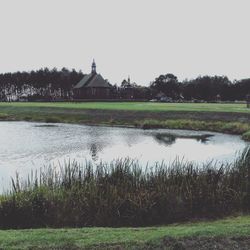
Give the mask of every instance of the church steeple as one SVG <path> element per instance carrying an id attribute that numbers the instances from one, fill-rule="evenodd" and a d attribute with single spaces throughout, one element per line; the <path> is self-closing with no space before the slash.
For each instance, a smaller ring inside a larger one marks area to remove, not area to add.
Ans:
<path id="1" fill-rule="evenodd" d="M 92 67 L 91 73 L 92 71 L 92 73 L 96 73 L 96 64 L 94 59 L 93 58 Z"/>

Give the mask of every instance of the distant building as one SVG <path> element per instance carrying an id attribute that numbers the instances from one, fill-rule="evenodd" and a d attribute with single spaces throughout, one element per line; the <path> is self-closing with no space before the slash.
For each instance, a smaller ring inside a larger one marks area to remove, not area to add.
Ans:
<path id="1" fill-rule="evenodd" d="M 133 99 L 134 97 L 135 87 L 130 81 L 130 77 L 128 77 L 128 80 L 123 80 L 123 82 L 121 84 L 121 97 L 125 99 Z"/>
<path id="2" fill-rule="evenodd" d="M 113 86 L 106 81 L 100 74 L 97 74 L 95 61 L 93 60 L 91 73 L 87 75 L 84 76 L 82 80 L 75 85 L 73 89 L 74 97 L 76 99 L 108 99 L 112 98 L 112 92 Z"/>

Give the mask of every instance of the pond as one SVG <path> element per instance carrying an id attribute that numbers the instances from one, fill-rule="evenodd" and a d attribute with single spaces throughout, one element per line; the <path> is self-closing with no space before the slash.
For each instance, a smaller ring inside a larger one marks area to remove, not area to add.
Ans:
<path id="1" fill-rule="evenodd" d="M 153 165 L 154 163 L 163 161 L 167 163 L 174 161 L 177 157 L 186 161 L 194 161 L 200 164 L 213 160 L 219 163 L 233 162 L 238 154 L 249 144 L 242 140 L 238 136 L 222 134 L 218 133 L 182 130 L 170 130 L 166 129 L 148 130 L 129 128 L 106 127 L 65 124 L 53 124 L 21 122 L 0 122 L 0 181 L 1 189 L 9 187 L 10 181 L 10 176 L 15 176 L 16 171 L 25 177 L 33 169 L 38 169 L 46 165 L 59 163 L 63 165 L 65 161 L 71 161 L 76 160 L 80 162 L 90 161 L 95 164 L 99 162 L 109 162 L 115 159 L 129 157 L 138 161 L 143 165 Z"/>

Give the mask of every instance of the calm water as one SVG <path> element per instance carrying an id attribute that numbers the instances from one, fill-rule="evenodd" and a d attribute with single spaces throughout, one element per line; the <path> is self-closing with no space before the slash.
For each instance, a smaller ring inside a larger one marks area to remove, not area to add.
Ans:
<path id="1" fill-rule="evenodd" d="M 90 126 L 63 124 L 50 125 L 42 123 L 14 122 L 0 122 L 0 182 L 1 188 L 9 186 L 10 180 L 10 176 L 14 176 L 16 171 L 25 176 L 29 173 L 31 169 L 37 169 L 49 164 L 56 164 L 75 159 L 78 161 L 91 161 L 96 164 L 101 161 L 105 162 L 109 162 L 115 159 L 129 157 L 138 160 L 143 164 L 153 164 L 160 161 L 171 162 L 177 157 L 190 161 L 195 161 L 199 163 L 210 161 L 213 159 L 218 162 L 232 162 L 236 158 L 236 154 L 243 150 L 248 144 L 241 140 L 239 136 L 235 136 L 216 133 L 187 131 L 183 130 L 143 130 L 127 128 L 114 128 Z M 179 134 L 182 137 L 188 135 L 200 135 L 206 133 L 213 134 L 207 140 L 203 140 L 187 138 L 175 138 L 169 137 L 169 133 Z"/>

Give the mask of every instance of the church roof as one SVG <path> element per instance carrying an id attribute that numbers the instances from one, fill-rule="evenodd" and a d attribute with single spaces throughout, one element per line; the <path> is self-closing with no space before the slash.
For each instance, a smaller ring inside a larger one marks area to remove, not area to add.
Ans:
<path id="1" fill-rule="evenodd" d="M 75 89 L 86 87 L 86 88 L 91 87 L 106 88 L 110 88 L 113 86 L 110 84 L 105 80 L 103 78 L 101 75 L 96 73 L 96 66 L 94 61 L 93 60 L 92 67 L 92 72 L 89 74 L 84 76 L 83 79 L 74 86 Z"/>
<path id="2" fill-rule="evenodd" d="M 106 81 L 103 78 L 100 74 L 95 73 L 91 73 L 89 74 L 84 76 L 82 80 L 76 84 L 75 89 L 77 88 L 88 87 L 98 87 L 107 88 L 111 88 L 111 85 Z"/>

